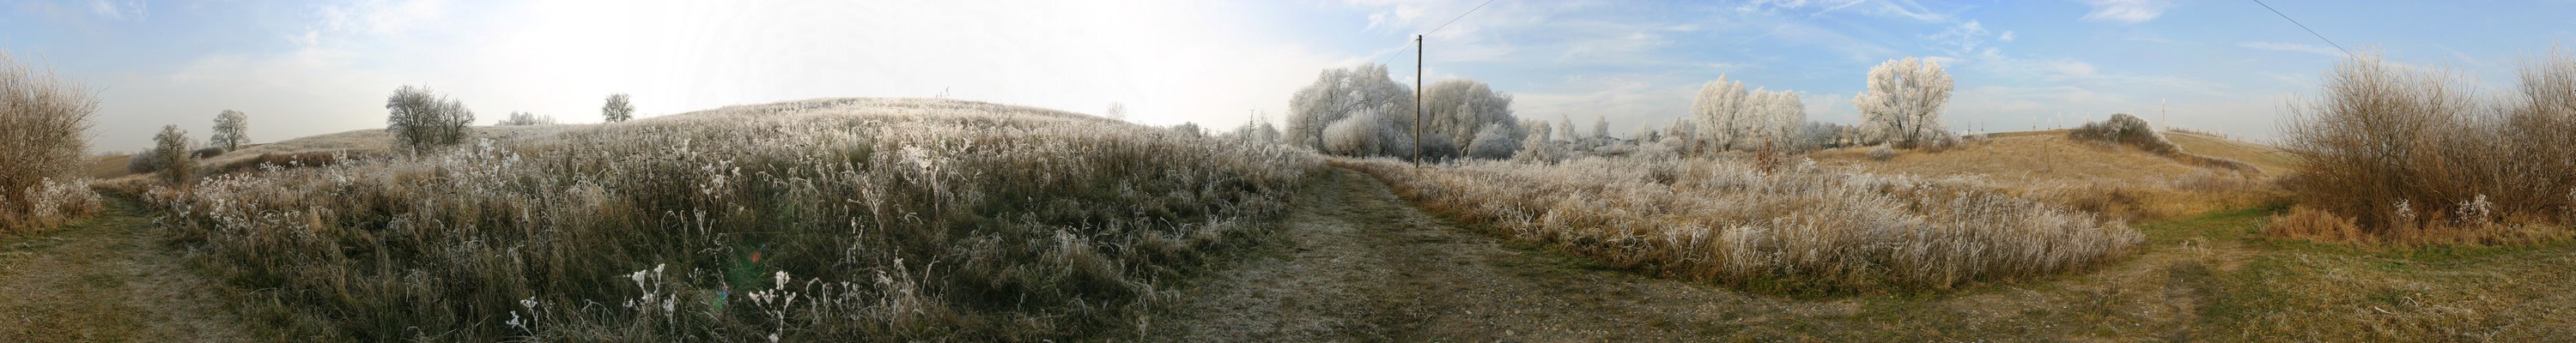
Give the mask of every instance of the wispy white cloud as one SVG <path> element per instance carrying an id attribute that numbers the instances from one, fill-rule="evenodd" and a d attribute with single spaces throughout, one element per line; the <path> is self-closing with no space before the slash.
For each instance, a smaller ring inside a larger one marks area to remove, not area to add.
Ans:
<path id="1" fill-rule="evenodd" d="M 147 18 L 146 3 L 140 0 L 88 0 L 88 7 L 94 15 L 110 19 L 126 19 L 143 20 Z"/>
<path id="2" fill-rule="evenodd" d="M 2102 21 L 2132 24 L 2142 23 L 2156 19 L 2167 10 L 2175 5 L 2169 0 L 2087 0 L 2086 2 L 2093 7 L 2092 11 L 2082 18 L 2086 21 Z"/>

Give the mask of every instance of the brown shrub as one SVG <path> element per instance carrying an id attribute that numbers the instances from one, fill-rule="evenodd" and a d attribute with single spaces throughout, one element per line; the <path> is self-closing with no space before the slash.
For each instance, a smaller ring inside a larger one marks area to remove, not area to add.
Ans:
<path id="1" fill-rule="evenodd" d="M 2330 243 L 2355 243 L 2368 244 L 2376 242 L 2377 238 L 2361 231 L 2354 219 L 2335 215 L 2329 212 L 2305 206 L 2296 206 L 2289 212 L 2273 216 L 2269 224 L 2262 228 L 2262 234 L 2269 238 L 2303 240 Z"/>
<path id="2" fill-rule="evenodd" d="M 2080 141 L 2086 141 L 2104 144 L 2117 144 L 2134 146 L 2146 151 L 2162 155 L 2178 154 L 2181 150 L 2144 120 L 2125 113 L 2116 113 L 2103 122 L 2090 122 L 2068 132 L 2068 137 Z"/>
<path id="3" fill-rule="evenodd" d="M 0 53 L 0 233 L 32 231 L 58 225 L 61 217 L 76 216 L 90 211 L 61 212 L 63 205 L 48 194 L 48 189 L 60 188 L 59 183 L 76 175 L 89 163 L 83 156 L 87 146 L 85 132 L 92 124 L 98 101 L 95 94 L 77 82 L 62 78 L 49 70 L 39 70 L 20 63 L 4 53 Z"/>
<path id="4" fill-rule="evenodd" d="M 2536 221 L 2528 224 L 2567 223 L 2567 217 L 2550 215 L 2576 204 L 2567 194 L 2576 187 L 2576 155 L 2568 148 L 2576 145 L 2576 57 L 2558 49 L 2522 65 L 2519 92 L 2499 99 L 2474 95 L 2467 81 L 2446 71 L 2413 69 L 2366 54 L 2345 62 L 2326 75 L 2324 96 L 2294 109 L 2285 150 L 2298 156 L 2299 174 L 2282 182 L 2304 205 L 2353 218 L 2363 232 L 2380 238 L 2424 242 L 2487 241 L 2485 225 L 2455 225 L 2459 223 L 2496 223 L 2509 217 Z M 2478 211 L 2456 211 L 2473 201 L 2483 204 Z"/>

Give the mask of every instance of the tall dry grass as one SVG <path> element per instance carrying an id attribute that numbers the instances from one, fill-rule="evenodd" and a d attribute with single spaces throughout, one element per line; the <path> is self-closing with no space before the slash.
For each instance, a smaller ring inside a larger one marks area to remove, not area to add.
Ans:
<path id="1" fill-rule="evenodd" d="M 2506 243 L 2563 236 L 2564 226 L 2576 221 L 2576 152 L 2576 86 L 2576 56 L 2565 50 L 2553 50 L 2521 65 L 2519 87 L 2504 96 L 2481 96 L 2466 79 L 2446 71 L 2405 66 L 2366 54 L 2344 62 L 2326 75 L 2323 96 L 2295 109 L 2285 150 L 2299 156 L 2299 173 L 2285 178 L 2284 185 L 2306 206 L 2352 219 L 2362 232 L 2386 241 L 2441 243 Z M 2336 229 L 2335 225 L 2314 225 L 2320 229 Z"/>
<path id="2" fill-rule="evenodd" d="M 58 226 L 68 219 L 100 210 L 96 196 L 79 186 L 86 181 L 69 181 L 89 164 L 84 155 L 88 146 L 85 132 L 92 124 L 98 101 L 95 93 L 76 81 L 64 78 L 53 72 L 25 64 L 4 53 L 0 53 L 0 234 L 31 232 Z"/>
<path id="3" fill-rule="evenodd" d="M 1420 205 L 1512 239 L 1543 244 L 1625 268 L 1635 268 L 1674 277 L 1787 291 L 1947 288 L 1978 280 L 2019 278 L 2069 271 L 2103 264 L 2133 253 L 2143 237 L 2121 222 L 2010 196 L 1963 179 L 1931 179 L 1818 169 L 1811 160 L 1770 173 L 1751 163 L 1729 159 L 1584 158 L 1551 165 L 1498 162 L 1469 162 L 1418 171 L 1394 160 L 1336 160 L 1331 163 L 1364 171 L 1390 184 L 1400 195 Z"/>
<path id="4" fill-rule="evenodd" d="M 1059 340 L 1149 325 L 1138 318 L 1160 286 L 1257 233 L 1286 206 L 1285 196 L 1319 163 L 1306 153 L 1281 146 L 1246 144 L 1051 110 L 946 100 L 834 99 L 732 107 L 476 144 L 459 151 L 384 159 L 330 158 L 334 165 L 213 176 L 190 189 L 160 188 L 144 196 L 169 212 L 172 231 L 243 295 L 290 309 L 290 316 L 326 324 L 325 333 L 352 340 L 789 341 L 1014 341 Z"/>

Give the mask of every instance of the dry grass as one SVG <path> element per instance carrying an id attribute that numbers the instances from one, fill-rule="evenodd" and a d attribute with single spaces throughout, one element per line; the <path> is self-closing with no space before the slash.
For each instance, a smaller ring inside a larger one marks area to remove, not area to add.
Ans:
<path id="1" fill-rule="evenodd" d="M 277 317 L 320 321 L 326 334 L 353 340 L 493 341 L 522 339 L 592 341 L 898 341 L 909 340 L 1026 341 L 1073 338 L 1141 325 L 1139 312 L 1168 280 L 1262 231 L 1292 186 L 1321 165 L 1306 154 L 1285 147 L 1236 143 L 1051 110 L 946 100 L 834 99 L 733 107 L 608 125 L 565 127 L 482 143 L 462 151 L 213 176 L 192 189 L 155 189 L 144 197 L 169 213 L 173 232 L 245 298 L 288 309 Z M 315 149 L 345 148 L 290 140 L 221 157 L 301 145 Z M 382 139 L 325 137 L 381 147 Z"/>
<path id="2" fill-rule="evenodd" d="M 1725 159 L 1670 160 L 1585 158 L 1547 166 L 1502 162 L 1471 162 L 1417 171 L 1393 160 L 1335 160 L 1334 164 L 1361 170 L 1388 182 L 1397 193 L 1431 211 L 1451 216 L 1510 238 L 1543 244 L 1619 266 L 1687 279 L 1714 281 L 1751 288 L 1799 292 L 1883 289 L 1947 288 L 1977 280 L 2022 278 L 2081 269 L 2113 261 L 2132 253 L 2142 237 L 2122 223 L 1990 191 L 1976 180 L 1923 178 L 1822 170 L 1810 162 L 1768 173 L 1748 162 Z"/>
<path id="3" fill-rule="evenodd" d="M 1920 150 L 1906 151 L 1884 161 L 1876 161 L 1866 155 L 1866 148 L 1833 149 L 1811 153 L 1810 157 L 1827 166 L 1857 166 L 1874 173 L 1934 176 L 1972 176 L 1989 179 L 2001 184 L 2050 184 L 2119 183 L 2146 180 L 2168 180 L 2203 169 L 2151 154 L 2121 151 L 2065 138 L 2066 130 L 2028 133 L 2001 133 L 1990 139 L 1968 143 L 1937 153 Z"/>
<path id="4" fill-rule="evenodd" d="M 2250 167 L 2230 168 L 2206 161 L 2194 162 L 2197 152 L 2183 149 L 2167 156 L 2122 146 L 2110 146 L 2074 139 L 2068 130 L 2045 131 L 1998 133 L 1987 139 L 1967 142 L 1946 151 L 1914 150 L 1883 161 L 1870 157 L 1857 148 L 1835 149 L 1808 154 L 1828 166 L 1848 166 L 1883 174 L 1905 174 L 1938 177 L 1967 177 L 1988 180 L 2003 192 L 2134 223 L 2182 217 L 2211 211 L 2276 205 L 2285 201 L 2273 178 Z M 2186 138 L 2179 141 L 2208 143 L 2198 138 Z M 2224 142 L 2228 144 L 2255 145 L 2238 142 Z"/>
<path id="5" fill-rule="evenodd" d="M 2198 155 L 2237 161 L 2253 166 L 2269 174 L 2277 175 L 2288 173 L 2295 165 L 2293 156 L 2276 147 L 2234 140 L 2217 136 L 2180 131 L 2168 131 L 2165 136 L 2183 150 Z"/>

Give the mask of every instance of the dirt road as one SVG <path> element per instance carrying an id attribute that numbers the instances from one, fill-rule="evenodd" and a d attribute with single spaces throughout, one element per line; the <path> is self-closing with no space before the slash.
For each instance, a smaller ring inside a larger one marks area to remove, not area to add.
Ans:
<path id="1" fill-rule="evenodd" d="M 240 319 L 227 311 L 203 278 L 196 277 L 173 252 L 159 245 L 163 240 L 144 210 L 128 201 L 110 199 L 107 212 L 55 230 L 24 236 L 0 238 L 0 342 L 75 342 L 98 341 L 123 342 L 224 342 L 245 340 Z"/>

